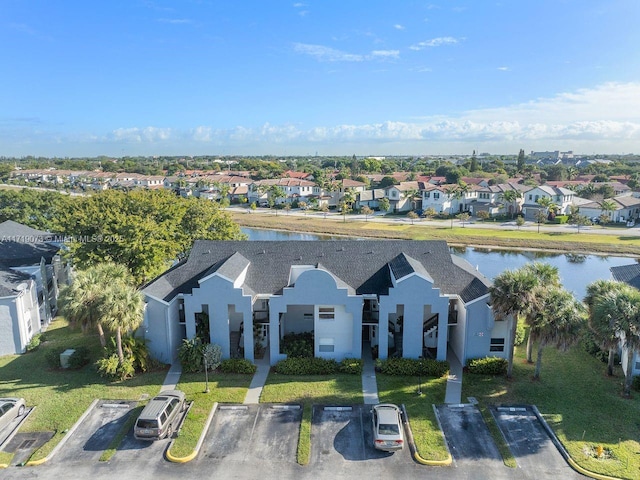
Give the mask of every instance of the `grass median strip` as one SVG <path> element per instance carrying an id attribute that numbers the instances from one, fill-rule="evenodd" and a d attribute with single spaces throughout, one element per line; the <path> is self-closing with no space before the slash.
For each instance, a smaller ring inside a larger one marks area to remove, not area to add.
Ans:
<path id="1" fill-rule="evenodd" d="M 449 455 L 442 432 L 439 427 L 432 405 L 444 402 L 446 387 L 446 377 L 421 379 L 411 376 L 395 376 L 376 374 L 380 402 L 385 403 L 404 404 L 406 408 L 417 451 L 421 458 L 428 460 L 446 460 Z M 417 394 L 419 388 L 423 395 Z"/>
<path id="2" fill-rule="evenodd" d="M 46 352 L 60 347 L 71 348 L 84 345 L 89 348 L 94 358 L 98 357 L 101 350 L 97 335 L 83 335 L 79 329 L 71 329 L 65 320 L 57 319 L 50 326 L 45 334 L 45 342 L 35 351 L 21 355 L 0 356 L 0 397 L 24 397 L 28 406 L 38 406 L 21 427 L 21 432 L 30 432 L 43 431 L 55 432 L 53 438 L 33 454 L 30 460 L 34 461 L 44 459 L 62 439 L 66 433 L 95 399 L 116 400 L 137 400 L 144 394 L 151 396 L 157 394 L 166 374 L 166 369 L 137 375 L 133 378 L 124 382 L 112 382 L 99 376 L 93 363 L 78 370 L 51 369 L 46 358 Z"/>
<path id="3" fill-rule="evenodd" d="M 99 459 L 101 461 L 109 461 L 117 451 L 117 449 L 128 433 L 132 428 L 145 405 L 139 405 L 130 411 L 126 420 L 116 435 L 111 442 L 109 446 L 102 454 Z"/>
<path id="4" fill-rule="evenodd" d="M 206 385 L 204 379 L 204 373 L 190 373 L 182 375 L 177 388 L 185 392 L 188 401 L 194 401 L 178 435 L 171 447 L 171 455 L 178 458 L 185 457 L 193 453 L 205 426 L 207 418 L 214 403 L 242 403 L 245 397 L 252 378 L 250 375 L 209 373 L 209 393 L 205 393 Z"/>
<path id="5" fill-rule="evenodd" d="M 362 380 L 360 375 L 341 374 L 329 375 L 281 375 L 270 373 L 268 377 L 260 401 L 266 403 L 294 403 L 303 405 L 303 416 L 300 429 L 297 454 L 297 460 L 299 464 L 304 465 L 308 464 L 310 460 L 311 446 L 310 435 L 311 437 L 312 408 L 314 404 L 335 405 L 350 405 L 363 403 L 362 386 Z"/>
<path id="6" fill-rule="evenodd" d="M 640 467 L 638 428 L 640 415 L 640 395 L 635 394 L 633 399 L 626 399 L 621 396 L 621 384 L 624 378 L 618 366 L 615 377 L 607 377 L 605 373 L 606 365 L 588 354 L 579 345 L 564 353 L 546 348 L 541 378 L 538 382 L 532 379 L 534 366 L 525 362 L 523 348 L 517 348 L 513 379 L 480 375 L 465 375 L 463 382 L 463 396 L 475 396 L 481 405 L 498 404 L 534 404 L 577 464 L 590 471 L 605 475 L 623 478 L 636 478 Z"/>

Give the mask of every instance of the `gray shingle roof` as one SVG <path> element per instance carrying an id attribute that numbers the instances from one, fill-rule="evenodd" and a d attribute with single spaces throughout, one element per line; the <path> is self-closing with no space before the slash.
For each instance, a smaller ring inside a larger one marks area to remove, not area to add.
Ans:
<path id="1" fill-rule="evenodd" d="M 52 239 L 52 234 L 43 231 L 37 230 L 22 224 L 9 220 L 0 223 L 0 265 L 9 266 L 14 266 L 33 265 L 40 262 L 41 257 L 45 257 L 48 264 L 54 255 L 58 252 L 59 248 L 46 243 Z"/>
<path id="2" fill-rule="evenodd" d="M 490 282 L 462 259 L 453 260 L 445 241 L 374 240 L 350 241 L 215 241 L 199 240 L 195 242 L 188 258 L 151 282 L 143 289 L 144 293 L 168 302 L 179 293 L 187 293 L 199 285 L 197 281 L 221 266 L 228 259 L 237 253 L 250 262 L 243 288 L 247 288 L 258 294 L 275 294 L 288 284 L 290 265 L 318 265 L 327 270 L 359 294 L 387 294 L 391 283 L 389 264 L 402 253 L 407 267 L 432 277 L 436 288 L 440 288 L 442 293 L 464 295 L 466 302 L 487 293 Z"/>
<path id="3" fill-rule="evenodd" d="M 640 290 L 640 264 L 636 263 L 628 265 L 611 267 L 610 270 L 612 274 L 614 280 L 624 282 Z"/>
<path id="4" fill-rule="evenodd" d="M 31 278 L 28 274 L 7 269 L 0 269 L 0 297 L 4 297 L 15 296 L 18 292 L 17 287 L 22 283 L 27 281 Z"/>

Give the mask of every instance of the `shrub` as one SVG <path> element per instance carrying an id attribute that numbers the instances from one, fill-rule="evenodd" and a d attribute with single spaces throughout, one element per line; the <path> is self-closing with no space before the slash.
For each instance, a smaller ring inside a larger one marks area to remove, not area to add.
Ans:
<path id="1" fill-rule="evenodd" d="M 569 217 L 570 216 L 564 215 L 558 215 L 554 217 L 549 223 L 558 224 L 564 224 L 568 223 Z"/>
<path id="2" fill-rule="evenodd" d="M 508 362 L 505 358 L 491 357 L 483 357 L 485 358 L 467 359 L 467 366 L 468 372 L 473 374 L 496 375 L 505 375 L 507 372 Z"/>
<path id="3" fill-rule="evenodd" d="M 34 335 L 28 343 L 26 347 L 26 352 L 31 352 L 35 350 L 40 346 L 42 339 L 42 335 L 43 334 L 39 333 L 35 335 Z"/>
<path id="4" fill-rule="evenodd" d="M 190 373 L 203 371 L 203 345 L 200 339 L 197 337 L 193 339 L 183 339 L 183 340 L 178 352 L 178 356 L 182 366 L 183 372 Z"/>
<path id="5" fill-rule="evenodd" d="M 215 370 L 220 365 L 222 354 L 222 350 L 219 345 L 209 344 L 205 344 L 203 350 L 203 357 L 206 358 L 206 365 L 209 370 Z"/>
<path id="6" fill-rule="evenodd" d="M 363 370 L 363 362 L 361 359 L 353 358 L 345 358 L 340 362 L 339 367 L 339 371 L 342 373 L 358 375 L 361 375 Z"/>
<path id="7" fill-rule="evenodd" d="M 122 342 L 123 352 L 125 356 L 129 356 L 132 360 L 135 371 L 146 372 L 151 366 L 155 366 L 155 361 L 151 359 L 148 348 L 145 341 L 143 339 L 130 336 L 122 336 Z M 115 341 L 112 337 L 112 347 L 109 351 L 109 353 L 114 353 L 117 351 Z"/>
<path id="8" fill-rule="evenodd" d="M 130 357 L 126 357 L 122 363 L 119 360 L 118 355 L 114 353 L 98 360 L 96 363 L 100 376 L 111 378 L 113 380 L 124 380 L 133 377 L 135 373 L 135 369 L 133 365 L 133 361 Z"/>
<path id="9" fill-rule="evenodd" d="M 320 375 L 333 374 L 339 372 L 339 364 L 334 360 L 315 357 L 310 358 L 288 358 L 277 363 L 274 368 L 276 373 L 287 375 Z"/>
<path id="10" fill-rule="evenodd" d="M 314 337 L 312 332 L 305 332 L 303 333 L 289 333 L 284 336 L 281 344 L 282 352 L 286 354 L 288 358 L 314 358 Z"/>
<path id="11" fill-rule="evenodd" d="M 88 348 L 83 346 L 74 347 L 75 351 L 69 358 L 68 363 L 68 368 L 73 369 L 79 369 L 90 363 L 90 352 Z"/>
<path id="12" fill-rule="evenodd" d="M 246 359 L 226 359 L 221 362 L 218 368 L 219 371 L 223 373 L 251 374 L 255 373 L 258 367 Z"/>
<path id="13" fill-rule="evenodd" d="M 46 351 L 45 355 L 45 359 L 48 366 L 52 369 L 57 369 L 61 368 L 60 359 L 60 354 L 64 352 L 66 348 L 59 347 L 57 348 L 51 348 Z"/>
<path id="14" fill-rule="evenodd" d="M 516 332 L 514 344 L 517 346 L 521 345 L 524 341 L 526 336 L 526 326 L 524 322 L 522 321 L 518 321 Z"/>
<path id="15" fill-rule="evenodd" d="M 448 362 L 431 359 L 392 358 L 384 360 L 377 359 L 376 364 L 376 368 L 383 374 L 398 376 L 417 376 L 434 377 L 438 378 L 446 374 L 450 368 Z"/>

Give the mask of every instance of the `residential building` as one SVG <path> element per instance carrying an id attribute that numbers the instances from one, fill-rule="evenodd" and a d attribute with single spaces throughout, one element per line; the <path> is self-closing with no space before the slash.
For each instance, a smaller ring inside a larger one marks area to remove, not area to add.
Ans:
<path id="1" fill-rule="evenodd" d="M 526 192 L 522 209 L 525 219 L 535 221 L 537 212 L 546 209 L 538 203 L 541 198 L 548 198 L 556 207 L 556 214 L 561 215 L 568 215 L 575 195 L 573 191 L 560 187 L 555 187 L 548 185 L 543 185 L 534 187 Z"/>
<path id="2" fill-rule="evenodd" d="M 612 267 L 610 269 L 614 280 L 626 283 L 637 289 L 640 289 L 640 264 L 634 262 L 634 264 Z M 633 355 L 631 369 L 632 367 L 632 375 L 640 375 L 640 352 L 636 351 Z M 629 368 L 627 350 L 621 347 L 621 365 L 625 375 Z"/>
<path id="3" fill-rule="evenodd" d="M 0 355 L 23 353 L 32 337 L 48 325 L 52 318 L 57 306 L 58 285 L 67 281 L 68 271 L 57 254 L 61 246 L 55 243 L 52 235 L 12 221 L 0 222 Z"/>
<path id="4" fill-rule="evenodd" d="M 393 355 L 411 358 L 425 356 L 445 360 L 450 348 L 464 364 L 466 359 L 492 355 L 506 357 L 509 347 L 509 321 L 496 321 L 488 303 L 490 281 L 464 260 L 450 253 L 445 241 L 296 241 L 280 242 L 258 241 L 201 241 L 196 241 L 187 258 L 142 288 L 146 301 L 145 320 L 138 334 L 145 338 L 154 357 L 168 364 L 175 360 L 181 340 L 195 337 L 198 332 L 209 332 L 208 340 L 221 346 L 224 358 L 240 356 L 253 361 L 256 344 L 265 348 L 271 365 L 287 357 L 281 348 L 283 337 L 290 333 L 312 332 L 314 336 L 314 354 L 319 357 L 340 359 L 368 355 L 370 348 L 377 348 L 380 359 Z"/>
<path id="5" fill-rule="evenodd" d="M 610 222 L 615 222 L 619 223 L 630 222 L 633 224 L 640 218 L 640 198 L 627 195 L 623 195 L 605 200 L 610 203 L 616 208 L 611 211 L 604 210 L 602 206 L 603 201 L 591 201 L 580 205 L 579 210 L 580 214 L 592 218 L 597 218 L 604 214 L 608 217 Z"/>

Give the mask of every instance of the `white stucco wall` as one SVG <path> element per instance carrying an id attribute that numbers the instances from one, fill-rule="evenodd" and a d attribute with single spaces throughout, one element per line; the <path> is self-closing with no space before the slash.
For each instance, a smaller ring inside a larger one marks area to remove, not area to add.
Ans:
<path id="1" fill-rule="evenodd" d="M 18 317 L 16 309 L 16 297 L 6 297 L 0 299 L 0 355 L 5 355 L 21 353 L 19 332 L 17 327 L 18 323 Z"/>
<path id="2" fill-rule="evenodd" d="M 344 307 L 344 314 L 334 320 L 332 325 L 327 324 L 320 326 L 316 323 L 314 328 L 319 328 L 321 332 L 315 330 L 316 350 L 320 338 L 337 338 L 342 335 L 344 339 L 335 344 L 333 356 L 327 354 L 322 356 L 339 360 L 348 356 L 360 358 L 362 353 L 361 336 L 363 298 L 356 296 L 350 296 L 346 288 L 339 288 L 333 276 L 324 270 L 314 269 L 301 273 L 297 278 L 294 286 L 285 288 L 281 296 L 273 296 L 270 300 L 270 359 L 272 365 L 285 358 L 285 354 L 280 354 L 280 334 L 279 321 L 280 313 L 286 313 L 289 306 L 298 305 L 314 305 L 314 318 L 317 314 L 317 305 L 339 305 Z M 335 337 L 327 337 L 332 331 Z M 351 322 L 347 320 L 351 315 Z M 350 340 L 351 346 L 347 346 Z"/>
<path id="3" fill-rule="evenodd" d="M 403 356 L 409 358 L 419 358 L 422 354 L 423 331 L 424 311 L 424 305 L 431 305 L 431 315 L 439 313 L 438 330 L 438 348 L 437 359 L 446 361 L 447 339 L 448 305 L 448 297 L 440 297 L 440 289 L 434 288 L 432 282 L 417 275 L 412 275 L 397 282 L 395 287 L 389 289 L 389 293 L 385 296 L 381 295 L 379 300 L 380 324 L 386 327 L 390 314 L 395 314 L 398 304 L 404 305 L 403 335 Z M 388 339 L 386 335 L 380 335 L 379 340 L 379 352 L 380 358 L 387 358 L 387 345 Z"/>

